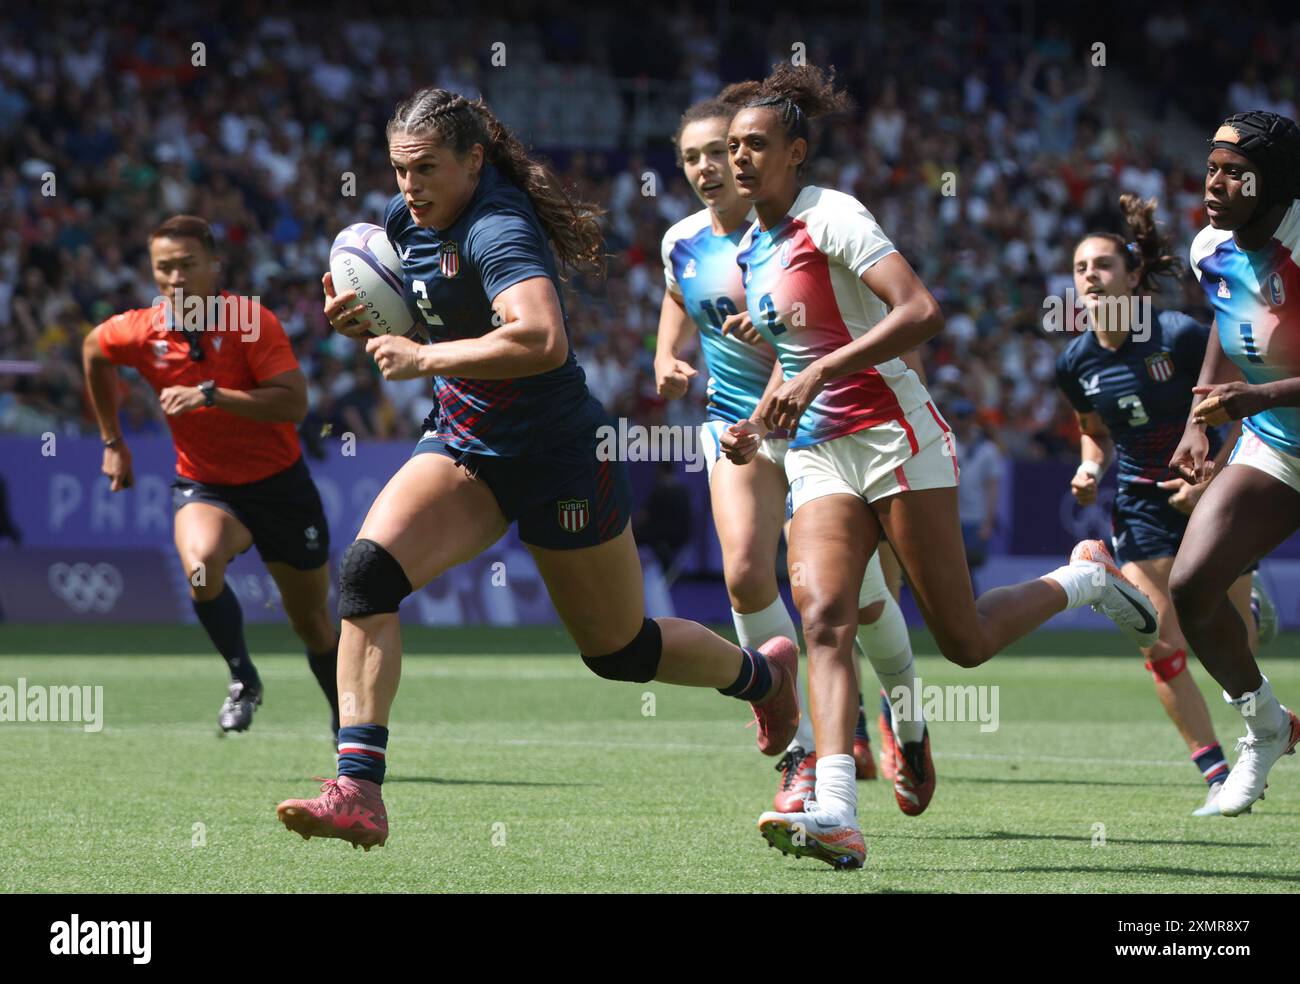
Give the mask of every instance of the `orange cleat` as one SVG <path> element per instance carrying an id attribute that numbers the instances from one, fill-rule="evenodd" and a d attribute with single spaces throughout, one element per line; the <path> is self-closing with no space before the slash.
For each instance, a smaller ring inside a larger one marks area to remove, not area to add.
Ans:
<path id="1" fill-rule="evenodd" d="M 806 803 L 813 795 L 815 787 L 816 765 L 816 752 L 806 753 L 801 747 L 795 746 L 787 751 L 776 767 L 781 776 L 780 784 L 774 799 L 774 810 L 781 813 L 791 813 L 803 811 Z"/>
<path id="2" fill-rule="evenodd" d="M 761 703 L 749 702 L 758 728 L 756 739 L 760 753 L 771 756 L 780 755 L 789 746 L 797 731 L 800 719 L 800 710 L 797 690 L 798 650 L 792 640 L 780 636 L 770 639 L 757 649 L 768 660 L 773 672 L 773 689 Z"/>
<path id="3" fill-rule="evenodd" d="M 853 741 L 852 752 L 855 764 L 855 777 L 859 780 L 874 780 L 878 777 L 869 738 L 855 736 Z"/>
<path id="4" fill-rule="evenodd" d="M 892 725 L 892 710 L 885 692 L 881 690 L 881 711 L 879 717 L 879 724 L 881 748 L 880 757 L 880 775 L 886 781 L 891 783 L 895 781 L 897 773 L 896 759 L 897 751 L 897 744 Z"/>
<path id="5" fill-rule="evenodd" d="M 908 816 L 917 816 L 924 812 L 932 798 L 936 783 L 936 778 L 931 755 L 930 739 L 927 726 L 922 741 L 906 743 L 898 747 L 896 755 L 896 776 L 894 781 L 895 797 L 901 811 Z"/>
<path id="6" fill-rule="evenodd" d="M 300 834 L 305 840 L 313 837 L 338 838 L 369 851 L 372 846 L 384 846 L 388 835 L 388 822 L 379 784 L 370 781 L 343 777 L 328 779 L 317 778 L 322 783 L 320 796 L 312 799 L 293 799 L 282 802 L 276 808 L 277 816 L 287 828 Z"/>
<path id="7" fill-rule="evenodd" d="M 846 823 L 822 811 L 813 803 L 803 812 L 766 812 L 759 817 L 759 831 L 769 845 L 780 850 L 783 855 L 793 854 L 797 857 L 811 857 L 829 864 L 837 870 L 861 869 L 865 861 L 866 847 L 860 829 L 854 824 Z"/>

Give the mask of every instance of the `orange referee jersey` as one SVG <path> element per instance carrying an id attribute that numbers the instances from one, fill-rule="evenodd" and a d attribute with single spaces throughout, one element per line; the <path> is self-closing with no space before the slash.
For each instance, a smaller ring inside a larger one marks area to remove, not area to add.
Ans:
<path id="1" fill-rule="evenodd" d="M 189 343 L 184 332 L 167 329 L 163 305 L 129 311 L 112 317 L 99 326 L 99 342 L 104 355 L 113 363 L 134 368 L 159 392 L 169 386 L 196 386 L 211 378 L 219 389 L 250 390 L 267 379 L 299 367 L 277 316 L 251 300 L 222 292 L 221 298 L 241 302 L 256 330 L 206 331 L 199 333 L 204 359 L 191 360 Z M 294 423 L 255 421 L 214 407 L 202 407 L 167 419 L 176 449 L 178 474 L 193 481 L 222 485 L 237 485 L 260 481 L 291 466 L 302 454 Z"/>

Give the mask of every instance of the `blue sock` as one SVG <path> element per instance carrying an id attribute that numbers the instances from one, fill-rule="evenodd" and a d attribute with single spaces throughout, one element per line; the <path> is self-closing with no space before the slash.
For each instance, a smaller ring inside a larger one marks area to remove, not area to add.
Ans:
<path id="1" fill-rule="evenodd" d="M 339 710 L 336 673 L 337 665 L 337 641 L 335 647 L 327 652 L 314 653 L 308 650 L 306 654 L 310 669 L 332 708 L 331 727 L 337 738 L 339 729 Z"/>
<path id="2" fill-rule="evenodd" d="M 222 591 L 216 598 L 206 601 L 192 600 L 193 610 L 220 654 L 227 662 L 232 679 L 238 680 L 255 689 L 261 689 L 260 679 L 248 653 L 244 637 L 242 611 L 237 598 L 227 582 Z"/>
<path id="3" fill-rule="evenodd" d="M 742 660 L 737 679 L 727 688 L 718 688 L 721 694 L 757 703 L 767 696 L 773 685 L 773 679 L 771 669 L 766 658 L 754 648 L 742 647 Z"/>
<path id="4" fill-rule="evenodd" d="M 388 739 L 388 729 L 383 726 L 369 724 L 340 727 L 338 746 L 339 753 L 338 775 L 383 784 L 386 767 L 386 747 Z"/>
<path id="5" fill-rule="evenodd" d="M 1197 750 L 1191 754 L 1194 762 L 1201 771 L 1203 777 L 1208 784 L 1212 785 L 1225 779 L 1229 773 L 1229 766 L 1224 753 L 1219 743 L 1215 742 Z"/>
<path id="6" fill-rule="evenodd" d="M 868 739 L 867 726 L 862 693 L 859 691 L 859 712 L 855 729 L 854 737 L 860 739 Z"/>

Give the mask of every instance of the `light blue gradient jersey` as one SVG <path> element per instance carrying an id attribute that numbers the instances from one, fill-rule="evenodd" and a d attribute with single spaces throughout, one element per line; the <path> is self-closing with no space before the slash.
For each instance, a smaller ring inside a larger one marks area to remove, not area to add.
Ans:
<path id="1" fill-rule="evenodd" d="M 1191 266 L 1216 313 L 1217 334 L 1223 351 L 1239 368 L 1251 385 L 1282 380 L 1300 374 L 1300 201 L 1295 201 L 1287 211 L 1270 241 L 1258 250 L 1245 251 L 1238 247 L 1231 232 L 1207 227 L 1195 238 L 1190 251 Z M 1273 408 L 1245 419 L 1244 426 L 1268 445 L 1291 456 L 1300 457 L 1300 407 Z"/>
<path id="2" fill-rule="evenodd" d="M 750 417 L 758 405 L 771 374 L 776 355 L 768 344 L 751 345 L 720 331 L 725 318 L 745 310 L 745 292 L 736 260 L 737 246 L 748 226 L 742 226 L 729 235 L 717 235 L 713 231 L 707 207 L 673 225 L 662 238 L 662 256 L 667 289 L 680 299 L 699 330 L 707 371 L 708 419 L 735 423 Z"/>

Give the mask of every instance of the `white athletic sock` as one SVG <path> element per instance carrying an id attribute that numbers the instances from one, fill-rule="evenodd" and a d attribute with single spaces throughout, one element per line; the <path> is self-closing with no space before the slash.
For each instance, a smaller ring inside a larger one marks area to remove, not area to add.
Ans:
<path id="1" fill-rule="evenodd" d="M 818 810 L 830 813 L 842 822 L 857 826 L 857 819 L 855 766 L 852 754 L 837 754 L 819 758 L 817 762 L 815 796 Z"/>
<path id="2" fill-rule="evenodd" d="M 1247 692 L 1235 701 L 1224 691 L 1223 698 L 1240 712 L 1251 737 L 1271 737 L 1288 724 L 1288 717 L 1273 692 L 1267 677 L 1262 677 L 1262 683 L 1253 693 Z"/>
<path id="3" fill-rule="evenodd" d="M 886 599 L 880 618 L 872 625 L 859 625 L 857 633 L 858 639 L 880 682 L 895 708 L 894 729 L 898 742 L 920 742 L 924 738 L 925 719 L 911 720 L 911 710 L 915 705 L 913 692 L 916 685 L 914 661 L 904 615 L 892 596 Z M 906 709 L 906 713 L 899 713 L 900 702 Z"/>
<path id="4" fill-rule="evenodd" d="M 773 638 L 783 636 L 797 642 L 796 630 L 790 615 L 779 594 L 772 604 L 758 612 L 747 614 L 732 611 L 733 621 L 741 647 L 756 648 Z M 799 746 L 810 752 L 814 750 L 814 744 L 811 716 L 808 710 L 805 689 L 801 686 L 799 690 L 801 717 L 799 728 L 789 747 Z"/>
<path id="5" fill-rule="evenodd" d="M 815 751 L 815 739 L 812 719 L 808 705 L 806 687 L 801 686 L 799 692 L 799 700 L 801 712 L 801 716 L 797 731 L 787 750 L 798 747 L 810 753 Z"/>
<path id="6" fill-rule="evenodd" d="M 1080 561 L 1062 566 L 1042 576 L 1055 582 L 1065 591 L 1067 598 L 1067 610 L 1094 604 L 1098 601 L 1105 586 L 1104 578 L 1097 576 L 1101 565 L 1087 561 Z"/>

